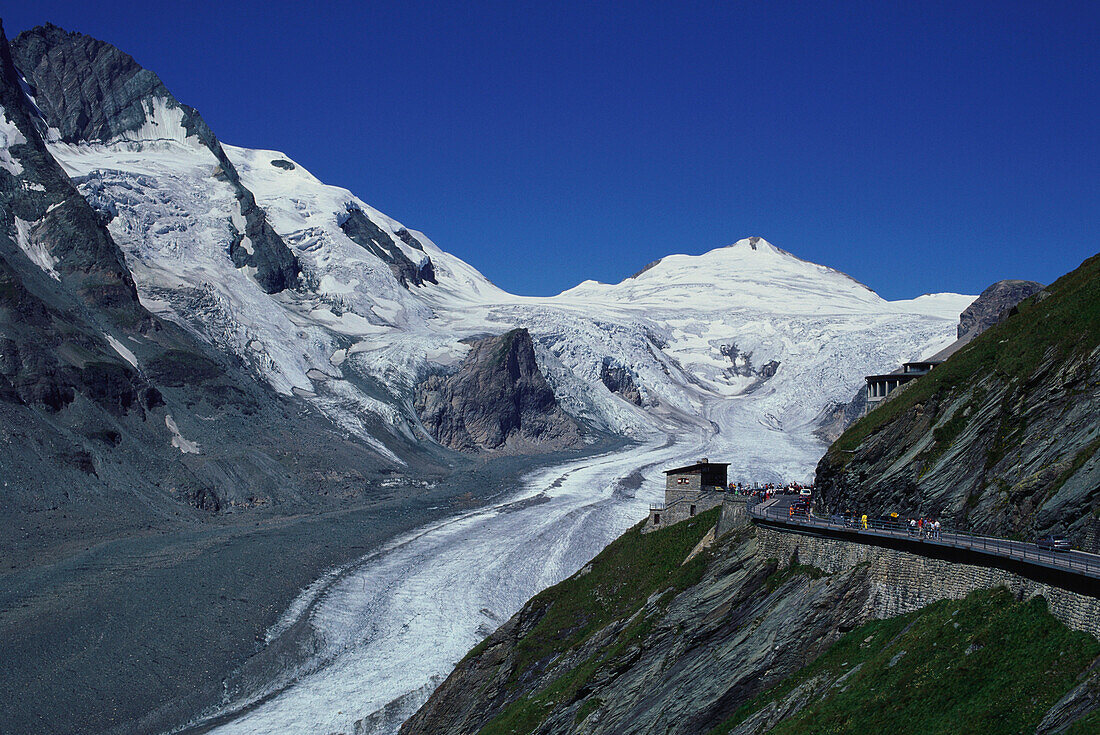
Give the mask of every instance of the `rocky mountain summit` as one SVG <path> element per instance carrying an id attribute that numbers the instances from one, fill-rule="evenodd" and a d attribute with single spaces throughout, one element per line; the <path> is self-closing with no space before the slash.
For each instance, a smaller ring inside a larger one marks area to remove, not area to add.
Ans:
<path id="1" fill-rule="evenodd" d="M 242 218 L 228 251 L 236 267 L 255 267 L 257 280 L 268 293 L 276 293 L 295 285 L 300 268 L 297 260 L 267 221 L 265 212 L 256 205 L 254 196 L 241 184 L 239 175 L 212 131 L 194 109 L 181 104 L 167 89 L 156 74 L 138 65 L 133 58 L 108 43 L 48 24 L 19 34 L 10 45 L 13 59 L 33 91 L 34 104 L 44 126 L 43 134 L 48 141 L 71 144 L 168 139 L 178 139 L 181 132 L 195 136 L 216 158 L 219 170 L 215 177 L 232 187 Z"/>
<path id="2" fill-rule="evenodd" d="M 432 376 L 418 386 L 415 405 L 423 424 L 435 439 L 445 446 L 461 451 L 551 451 L 581 446 L 581 430 L 577 422 L 562 410 L 538 366 L 530 333 L 525 329 L 516 329 L 496 337 L 487 337 L 473 342 L 469 353 L 456 373 L 446 377 Z"/>
<path id="3" fill-rule="evenodd" d="M 962 312 L 957 332 L 958 339 L 972 339 L 1007 316 L 1009 311 L 1023 300 L 1042 290 L 1044 285 L 1033 281 L 1017 280 L 1001 280 L 984 289 L 975 301 Z"/>

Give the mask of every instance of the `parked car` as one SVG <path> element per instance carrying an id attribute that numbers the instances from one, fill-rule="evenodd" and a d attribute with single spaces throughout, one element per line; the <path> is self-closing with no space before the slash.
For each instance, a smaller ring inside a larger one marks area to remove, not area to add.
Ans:
<path id="1" fill-rule="evenodd" d="M 797 515 L 802 516 L 808 516 L 810 510 L 809 505 L 800 501 L 797 501 L 789 506 L 789 515 L 793 516 Z"/>
<path id="2" fill-rule="evenodd" d="M 1037 539 L 1034 543 L 1040 548 L 1055 551 L 1067 551 L 1071 548 L 1068 538 L 1062 535 L 1050 535 Z"/>

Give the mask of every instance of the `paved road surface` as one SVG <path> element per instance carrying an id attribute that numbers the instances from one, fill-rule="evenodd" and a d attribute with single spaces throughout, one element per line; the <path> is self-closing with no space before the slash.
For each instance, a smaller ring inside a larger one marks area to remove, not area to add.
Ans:
<path id="1" fill-rule="evenodd" d="M 798 496 L 778 495 L 749 507 L 753 518 L 810 529 L 835 529 L 871 536 L 903 539 L 932 547 L 959 548 L 1068 572 L 1095 579 L 1100 579 L 1100 555 L 1075 550 L 1067 551 L 1052 551 L 1039 548 L 1034 543 L 952 532 L 943 530 L 939 538 L 913 535 L 905 525 L 894 528 L 871 521 L 866 529 L 810 515 L 790 515 L 789 507 L 798 500 Z"/>

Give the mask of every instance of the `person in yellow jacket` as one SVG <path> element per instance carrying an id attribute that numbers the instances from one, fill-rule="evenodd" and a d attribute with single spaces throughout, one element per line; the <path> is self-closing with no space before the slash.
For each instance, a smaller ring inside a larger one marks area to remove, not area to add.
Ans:
<path id="1" fill-rule="evenodd" d="M 861 518 L 861 525 L 863 529 L 867 529 L 868 527 L 868 518 L 866 514 L 863 514 Z"/>

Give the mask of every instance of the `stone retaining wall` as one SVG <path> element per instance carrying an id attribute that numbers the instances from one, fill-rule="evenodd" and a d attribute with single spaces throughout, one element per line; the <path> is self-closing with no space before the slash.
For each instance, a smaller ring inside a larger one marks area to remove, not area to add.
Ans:
<path id="1" fill-rule="evenodd" d="M 925 557 L 917 554 L 844 540 L 823 538 L 785 532 L 759 525 L 757 529 L 758 552 L 765 558 L 777 558 L 782 568 L 788 566 L 796 553 L 798 563 L 816 567 L 830 574 L 846 571 L 860 565 L 869 565 L 871 587 L 866 614 L 881 619 L 907 613 L 942 599 L 960 599 L 975 590 L 1000 586 L 1006 587 L 1019 599 L 1028 599 L 1037 595 L 1045 597 L 1054 616 L 1072 629 L 1085 631 L 1100 639 L 1100 598 L 1066 590 L 1052 585 L 1035 581 L 1006 570 Z"/>
<path id="2" fill-rule="evenodd" d="M 720 517 L 716 530 L 716 536 L 720 537 L 736 528 L 747 526 L 750 521 L 747 511 L 746 497 L 728 494 L 724 500 Z"/>
<path id="3" fill-rule="evenodd" d="M 685 494 L 670 502 L 661 508 L 651 510 L 646 523 L 642 529 L 642 533 L 668 527 L 723 504 L 728 493 L 716 490 L 692 494 Z"/>

